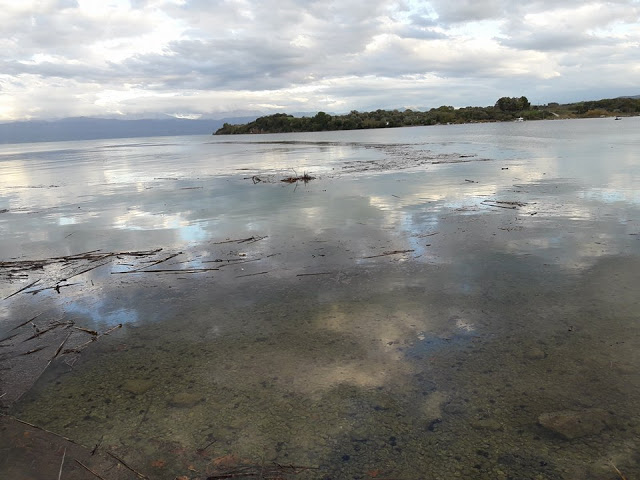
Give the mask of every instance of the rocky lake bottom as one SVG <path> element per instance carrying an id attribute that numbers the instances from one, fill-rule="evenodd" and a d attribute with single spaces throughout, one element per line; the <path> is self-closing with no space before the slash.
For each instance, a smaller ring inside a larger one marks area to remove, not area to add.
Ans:
<path id="1" fill-rule="evenodd" d="M 461 129 L 401 129 L 381 139 L 313 136 L 207 142 L 190 138 L 120 145 L 85 143 L 60 150 L 35 146 L 4 154 L 0 230 L 2 237 L 0 335 L 0 472 L 3 478 L 86 478 L 215 479 L 219 478 L 382 479 L 630 479 L 640 477 L 640 303 L 640 211 L 636 188 L 639 177 L 632 132 L 604 132 L 589 145 L 590 131 L 610 127 L 603 122 L 557 122 L 552 132 L 542 125 L 466 126 Z M 293 174 L 313 173 L 312 181 L 280 182 Z M 420 137 L 442 135 L 426 143 Z"/>

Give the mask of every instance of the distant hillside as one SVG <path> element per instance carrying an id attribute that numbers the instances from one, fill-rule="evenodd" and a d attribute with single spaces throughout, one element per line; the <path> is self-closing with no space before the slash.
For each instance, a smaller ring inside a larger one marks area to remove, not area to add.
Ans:
<path id="1" fill-rule="evenodd" d="M 256 116 L 216 120 L 193 120 L 172 118 L 162 119 L 121 120 L 80 117 L 49 121 L 29 121 L 0 124 L 0 143 L 14 143 L 101 139 L 116 138 L 130 138 L 151 136 L 208 135 L 219 128 L 226 122 L 248 122 L 254 120 Z"/>

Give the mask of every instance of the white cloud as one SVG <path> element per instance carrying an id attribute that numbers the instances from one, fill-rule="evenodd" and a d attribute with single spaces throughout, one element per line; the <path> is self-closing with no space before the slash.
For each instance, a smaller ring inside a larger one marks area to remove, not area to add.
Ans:
<path id="1" fill-rule="evenodd" d="M 22 1 L 0 0 L 0 101 L 0 120 L 86 115 L 173 114 L 214 116 L 235 111 L 344 111 L 448 104 L 458 106 L 492 104 L 498 96 L 524 94 L 540 102 L 567 101 L 638 93 L 637 49 L 640 43 L 640 6 L 636 0 L 555 2 L 543 0 L 523 4 L 504 0 L 444 1 L 419 2 L 415 0 L 330 1 L 268 0 L 259 3 L 243 0 L 111 0 L 107 2 L 64 0 Z"/>

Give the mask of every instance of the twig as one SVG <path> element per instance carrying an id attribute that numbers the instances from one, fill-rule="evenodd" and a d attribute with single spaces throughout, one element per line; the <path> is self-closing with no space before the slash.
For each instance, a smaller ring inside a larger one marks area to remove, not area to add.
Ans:
<path id="1" fill-rule="evenodd" d="M 59 471 L 58 480 L 61 480 L 62 472 L 66 455 L 66 447 L 65 447 L 62 458 Z"/>
<path id="2" fill-rule="evenodd" d="M 91 456 L 95 455 L 95 454 L 102 443 L 103 441 L 104 435 L 102 435 L 99 441 L 93 448 L 90 453 L 91 453 Z"/>
<path id="3" fill-rule="evenodd" d="M 105 265 L 109 262 L 104 262 L 106 263 L 99 264 L 89 268 L 81 271 L 81 272 L 76 273 L 71 276 L 61 280 L 59 281 L 67 281 L 70 279 L 100 267 Z M 67 286 L 69 285 L 64 285 Z"/>
<path id="4" fill-rule="evenodd" d="M 3 300 L 6 300 L 14 296 L 31 287 L 36 284 L 41 280 L 39 279 L 37 279 L 37 280 L 24 287 L 4 298 Z"/>
<path id="5" fill-rule="evenodd" d="M 69 438 L 57 433 L 51 431 L 44 428 L 19 419 L 15 417 L 1 413 L 0 412 L 0 416 L 4 416 L 22 424 L 26 425 L 33 428 L 55 436 L 60 438 L 71 443 L 79 446 L 84 447 L 84 446 Z"/>
<path id="6" fill-rule="evenodd" d="M 500 208 L 509 209 L 515 209 L 518 207 L 514 206 L 508 206 L 495 204 L 485 203 L 483 201 L 483 204 L 488 206 Z"/>
<path id="7" fill-rule="evenodd" d="M 35 353 L 44 349 L 48 347 L 45 345 L 41 346 L 40 346 L 26 352 L 21 353 L 16 356 L 23 356 Z"/>
<path id="8" fill-rule="evenodd" d="M 104 332 L 100 335 L 108 335 L 112 332 L 117 329 L 122 328 L 123 325 L 121 323 Z"/>
<path id="9" fill-rule="evenodd" d="M 111 274 L 122 274 L 145 273 L 197 273 L 209 271 L 215 271 L 220 269 L 218 268 L 204 268 L 200 269 L 167 269 L 145 270 L 134 270 L 118 272 L 111 272 Z"/>
<path id="10" fill-rule="evenodd" d="M 135 474 L 140 478 L 144 479 L 149 480 L 149 477 L 137 471 L 124 462 L 124 461 L 112 453 L 107 451 L 106 453 L 120 463 L 126 468 L 128 469 Z"/>
<path id="11" fill-rule="evenodd" d="M 622 480 L 627 480 L 627 478 L 616 466 L 613 462 L 609 462 L 613 469 L 614 469 L 621 479 Z"/>
<path id="12" fill-rule="evenodd" d="M 268 236 L 264 236 L 262 237 L 258 236 L 256 237 L 252 237 L 248 239 L 246 239 L 237 243 L 254 243 L 263 239 L 268 238 Z"/>
<path id="13" fill-rule="evenodd" d="M 65 325 L 69 326 L 73 324 L 71 323 L 64 324 L 59 322 L 59 320 L 56 320 L 55 323 L 48 328 L 38 331 L 34 334 L 28 338 L 23 341 L 22 343 L 26 342 L 30 340 L 38 337 L 49 331 L 54 329 L 60 326 Z"/>
<path id="14" fill-rule="evenodd" d="M 304 276 L 325 275 L 330 275 L 335 273 L 333 272 L 320 272 L 316 273 L 306 273 L 298 274 L 295 276 L 299 277 Z"/>
<path id="15" fill-rule="evenodd" d="M 71 336 L 73 332 L 69 332 L 69 333 L 67 336 L 60 345 L 56 351 L 54 355 L 47 365 L 48 366 L 54 358 L 56 358 L 62 349 L 64 345 L 70 337 Z"/>
<path id="16" fill-rule="evenodd" d="M 213 242 L 212 244 L 214 245 L 232 243 L 245 243 L 249 242 L 251 243 L 267 238 L 267 236 L 261 237 L 252 236 L 247 238 L 241 239 L 234 239 L 218 242 Z"/>
<path id="17" fill-rule="evenodd" d="M 408 250 L 399 250 L 384 252 L 382 254 L 364 257 L 361 258 L 365 259 L 375 258 L 379 257 L 391 255 L 408 253 L 416 251 L 414 249 L 410 249 Z"/>
<path id="18" fill-rule="evenodd" d="M 59 295 L 60 291 L 60 288 L 65 287 L 73 286 L 76 285 L 80 285 L 80 283 L 65 284 L 61 284 L 59 281 L 55 286 L 51 287 L 46 287 L 35 290 L 30 291 L 24 293 L 28 293 L 34 295 L 43 291 L 50 290 L 55 290 Z M 61 282 L 63 281 L 65 280 L 61 280 Z"/>
<path id="19" fill-rule="evenodd" d="M 19 333 L 14 333 L 16 334 L 10 335 L 0 340 L 0 343 L 4 342 L 13 338 L 19 335 Z"/>
<path id="20" fill-rule="evenodd" d="M 78 460 L 76 459 L 74 459 L 77 463 L 89 472 L 101 480 L 105 480 L 104 478 L 95 472 Z"/>
<path id="21" fill-rule="evenodd" d="M 253 273 L 251 274 L 247 274 L 236 276 L 236 278 L 246 277 L 260 275 L 269 273 L 269 271 L 265 271 L 263 272 Z"/>
<path id="22" fill-rule="evenodd" d="M 91 335 L 96 336 L 98 335 L 98 332 L 94 330 L 87 329 L 82 327 L 73 326 L 73 328 L 87 333 Z"/>
<path id="23" fill-rule="evenodd" d="M 11 331 L 15 330 L 31 322 L 40 316 L 44 312 L 41 312 L 35 316 L 19 325 L 11 329 Z"/>
<path id="24" fill-rule="evenodd" d="M 262 260 L 262 258 L 259 258 L 255 259 L 246 260 L 238 259 L 230 259 L 225 261 L 230 262 L 236 262 L 234 263 L 227 263 L 219 266 L 220 270 L 221 269 L 229 265 L 238 265 L 246 263 L 254 262 Z M 211 263 L 206 261 L 202 263 Z"/>
<path id="25" fill-rule="evenodd" d="M 96 341 L 102 336 L 108 335 L 115 330 L 121 328 L 123 324 L 119 324 L 101 333 L 95 332 L 97 335 L 93 335 L 92 331 L 85 329 L 80 329 L 92 334 L 92 336 L 90 340 L 84 343 L 69 349 L 67 349 L 63 352 L 64 354 L 71 353 L 79 353 L 92 343 Z"/>
<path id="26" fill-rule="evenodd" d="M 216 443 L 217 439 L 215 439 L 213 440 L 203 447 L 196 450 L 197 453 L 201 454 L 208 448 L 215 443 Z"/>
<path id="27" fill-rule="evenodd" d="M 183 253 L 184 252 L 179 252 L 174 254 L 173 254 L 163 259 L 150 264 L 151 265 L 146 265 L 134 271 L 140 271 L 143 269 L 149 268 L 167 261 Z"/>

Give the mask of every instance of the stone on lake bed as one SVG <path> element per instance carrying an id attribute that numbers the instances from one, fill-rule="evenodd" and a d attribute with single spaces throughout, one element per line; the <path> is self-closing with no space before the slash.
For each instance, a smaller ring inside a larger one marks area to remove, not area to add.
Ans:
<path id="1" fill-rule="evenodd" d="M 138 395 L 142 394 L 146 392 L 154 386 L 154 384 L 151 380 L 139 379 L 128 379 L 122 384 L 122 389 L 133 394 Z"/>
<path id="2" fill-rule="evenodd" d="M 532 348 L 528 350 L 524 353 L 524 357 L 529 360 L 538 360 L 543 359 L 546 357 L 546 353 L 541 349 L 536 347 L 537 348 Z"/>
<path id="3" fill-rule="evenodd" d="M 576 411 L 568 410 L 546 413 L 539 416 L 538 420 L 539 424 L 569 440 L 599 433 L 603 430 L 608 427 L 611 421 L 611 415 L 603 409 L 587 409 L 586 410 Z"/>
<path id="4" fill-rule="evenodd" d="M 186 392 L 181 392 L 172 396 L 168 401 L 169 405 L 174 407 L 185 408 L 193 407 L 205 399 L 202 396 L 198 394 Z"/>

